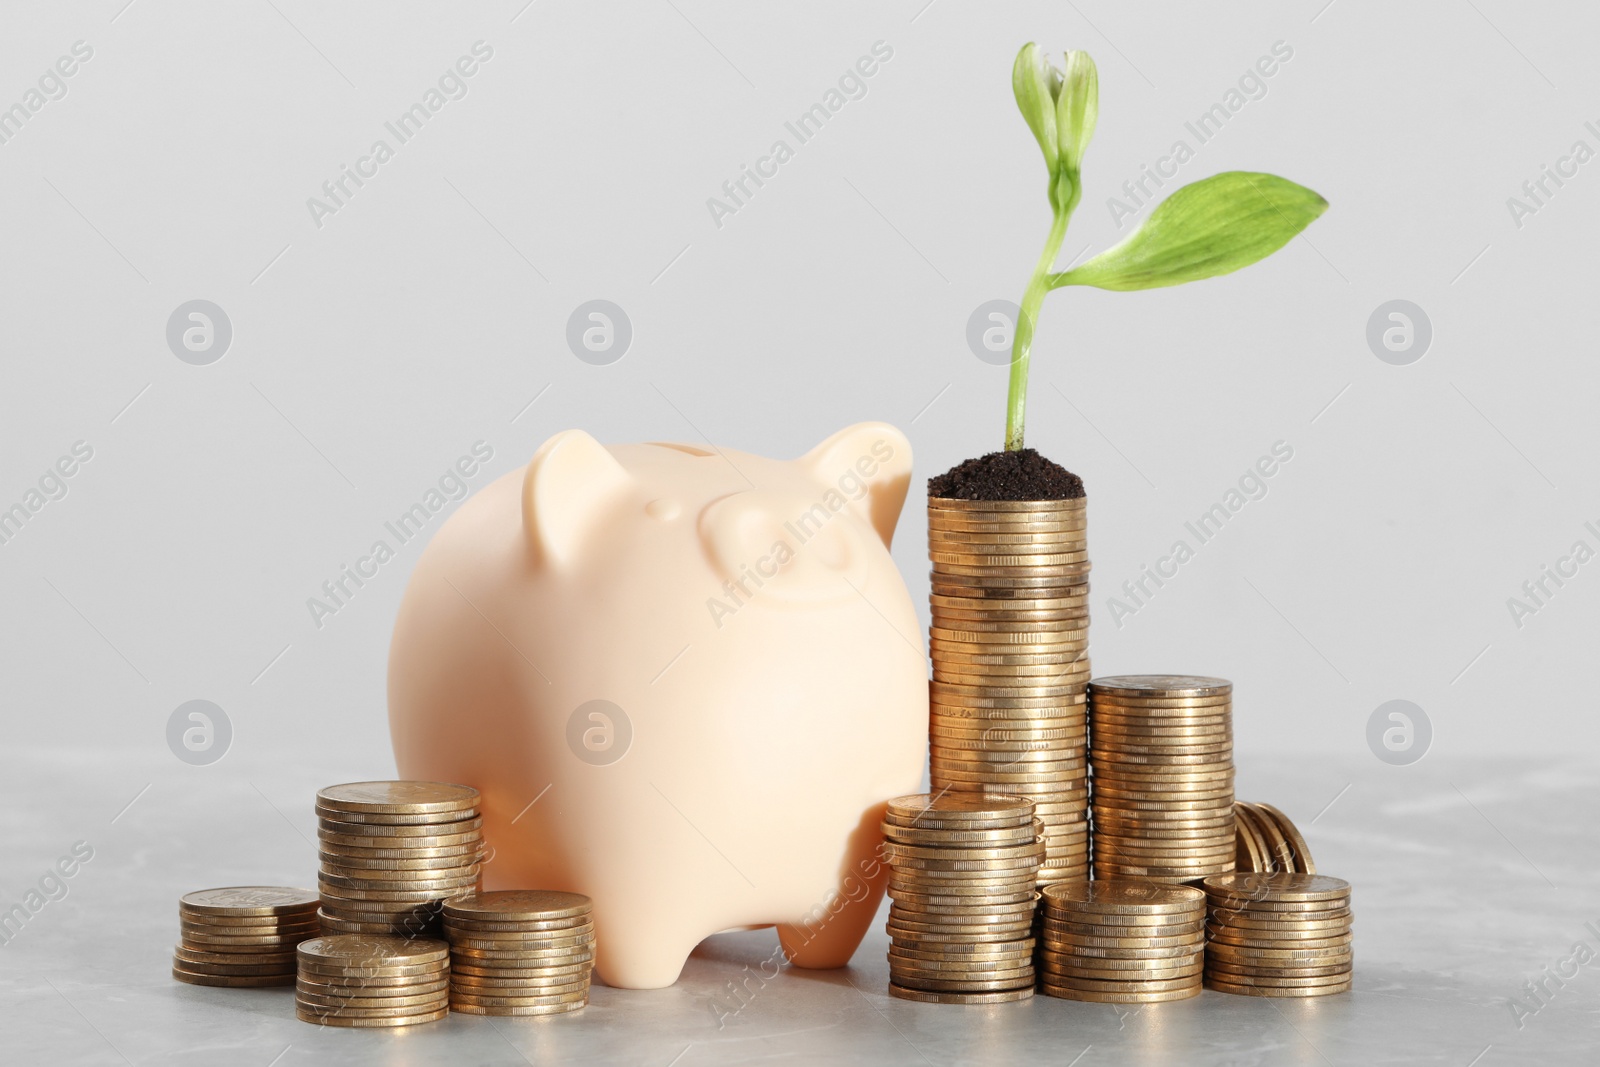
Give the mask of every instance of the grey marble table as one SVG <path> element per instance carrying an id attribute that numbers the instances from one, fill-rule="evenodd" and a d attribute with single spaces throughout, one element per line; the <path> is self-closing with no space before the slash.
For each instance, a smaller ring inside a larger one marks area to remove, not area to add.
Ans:
<path id="1" fill-rule="evenodd" d="M 314 868 L 312 794 L 318 783 L 384 775 L 386 768 L 300 764 L 185 768 L 63 748 L 5 752 L 0 909 L 22 901 L 58 859 L 83 840 L 94 853 L 0 948 L 0 1062 L 7 1064 L 213 1064 L 291 1067 L 302 1064 L 629 1064 L 668 1067 L 775 1062 L 846 1064 L 1343 1064 L 1438 1063 L 1460 1067 L 1600 1061 L 1600 955 L 1600 891 L 1600 775 L 1590 762 L 1449 765 L 1437 760 L 1400 768 L 1295 757 L 1240 757 L 1239 794 L 1284 806 L 1305 830 L 1321 869 L 1354 882 L 1357 950 L 1354 991 L 1327 999 L 1271 1001 L 1206 992 L 1190 1001 L 1134 1009 L 1050 999 L 990 1007 L 926 1006 L 889 999 L 881 920 L 846 970 L 759 974 L 777 944 L 772 930 L 722 934 L 700 945 L 676 986 L 654 992 L 595 988 L 590 1006 L 573 1016 L 520 1020 L 463 1017 L 393 1033 L 324 1029 L 295 1021 L 290 990 L 199 989 L 174 982 L 168 972 L 180 892 L 216 884 L 311 882 Z"/>

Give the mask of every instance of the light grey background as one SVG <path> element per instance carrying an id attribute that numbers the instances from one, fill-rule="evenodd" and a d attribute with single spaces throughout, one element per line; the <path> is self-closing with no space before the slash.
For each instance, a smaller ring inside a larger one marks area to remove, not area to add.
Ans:
<path id="1" fill-rule="evenodd" d="M 1480 769 L 1502 756 L 1588 762 L 1597 745 L 1590 663 L 1600 614 L 1600 561 L 1589 563 L 1519 628 L 1506 602 L 1581 539 L 1599 549 L 1592 337 L 1598 162 L 1589 162 L 1518 226 L 1506 202 L 1581 139 L 1600 150 L 1596 15 L 1588 4 L 1469 0 L 1126 5 L 1074 2 L 717 4 L 698 0 L 436 4 L 108 1 L 6 6 L 0 24 L 0 108 L 17 101 L 79 40 L 94 54 L 0 149 L 0 195 L 9 209 L 0 253 L 0 509 L 14 504 L 79 440 L 94 456 L 0 551 L 6 746 L 37 774 L 5 789 L 16 833 L 0 886 L 9 902 L 78 837 L 102 849 L 64 910 L 112 908 L 119 884 L 176 893 L 156 868 L 187 852 L 205 881 L 204 837 L 258 841 L 261 878 L 272 856 L 304 856 L 311 768 L 342 779 L 390 775 L 383 687 L 389 630 L 419 539 L 318 628 L 306 604 L 480 440 L 495 453 L 472 487 L 520 465 L 550 433 L 580 426 L 604 441 L 686 440 L 792 457 L 849 422 L 882 418 L 911 435 L 918 473 L 893 553 L 917 602 L 927 594 L 922 478 L 1000 444 L 1006 372 L 968 351 L 966 319 L 985 300 L 1017 300 L 1048 224 L 1041 162 L 1010 97 L 1009 66 L 1021 41 L 1090 49 L 1101 66 L 1101 115 L 1064 261 L 1119 240 L 1106 200 L 1162 154 L 1280 40 L 1294 53 L 1179 174 L 1180 183 L 1232 168 L 1272 171 L 1314 187 L 1332 202 L 1325 217 L 1265 265 L 1192 287 L 1130 294 L 1069 290 L 1048 299 L 1036 341 L 1029 442 L 1085 477 L 1091 496 L 1096 672 L 1197 671 L 1234 678 L 1241 794 L 1292 767 L 1297 819 L 1325 831 L 1366 787 L 1400 807 L 1443 795 L 1456 833 L 1543 892 L 1530 867 L 1549 869 Z M 1295 458 L 1139 612 L 1116 626 L 1107 602 L 1280 440 Z M 494 55 L 337 213 L 314 224 L 306 201 L 357 159 L 478 40 Z M 1432 749 L 1420 765 L 1389 767 L 1367 750 L 1368 716 L 1391 699 L 1413 700 L 1432 720 Z M 219 763 L 191 767 L 167 751 L 167 717 L 194 698 L 215 701 L 232 720 L 233 746 Z M 230 350 L 208 367 L 180 362 L 165 341 L 169 315 L 195 298 L 216 302 L 233 324 Z M 624 307 L 634 331 L 624 359 L 594 367 L 567 350 L 568 315 L 593 298 Z M 1373 309 L 1400 298 L 1426 310 L 1432 348 L 1408 367 L 1380 362 L 1365 340 Z M 809 144 L 784 130 L 880 40 L 894 53 Z M 782 137 L 796 155 L 720 228 L 706 202 Z M 1506 993 L 1560 947 L 1565 932 L 1504 962 Z"/>

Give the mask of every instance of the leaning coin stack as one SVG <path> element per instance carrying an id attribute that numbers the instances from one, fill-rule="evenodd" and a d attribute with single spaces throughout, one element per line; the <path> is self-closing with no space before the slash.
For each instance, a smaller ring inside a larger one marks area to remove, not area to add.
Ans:
<path id="1" fill-rule="evenodd" d="M 1080 1001 L 1138 1003 L 1178 1000 L 1197 995 L 1201 991 L 1205 949 L 1204 930 L 1206 895 L 1196 888 L 1139 881 L 1098 880 L 1051 885 L 1044 888 L 1040 936 L 1040 989 L 1049 995 Z"/>
<path id="2" fill-rule="evenodd" d="M 587 1004 L 595 949 L 590 897 L 574 893 L 537 890 L 512 890 L 469 894 L 446 901 L 443 914 L 444 929 L 451 946 L 452 961 L 450 1003 L 455 1011 L 480 1015 L 513 1016 L 558 1014 L 578 1010 Z"/>
<path id="3" fill-rule="evenodd" d="M 443 1019 L 449 1012 L 449 946 L 439 940 L 382 935 L 335 935 L 308 940 L 299 946 L 296 1016 L 303 1021 L 345 1027 L 397 1027 Z"/>
<path id="4" fill-rule="evenodd" d="M 1238 873 L 1208 877 L 1203 882 L 1209 905 L 1205 970 L 1205 987 L 1225 992 L 1265 997 L 1307 997 L 1341 993 L 1351 988 L 1353 970 L 1351 886 L 1344 880 L 1323 875 L 1299 873 Z"/>
<path id="5" fill-rule="evenodd" d="M 301 941 L 318 936 L 317 895 L 309 890 L 283 887 L 247 886 L 200 890 L 179 898 L 180 942 L 174 951 L 173 978 L 194 985 L 245 987 L 288 985 L 295 981 L 296 947 Z"/>
<path id="6" fill-rule="evenodd" d="M 1087 680 L 1088 573 L 1085 498 L 1036 501 L 983 501 L 930 496 L 928 504 L 931 575 L 931 780 L 934 788 L 1019 795 L 1032 801 L 1045 829 L 1046 859 L 1039 873 L 1040 883 L 1088 876 L 1088 849 L 1085 684 Z"/>
<path id="7" fill-rule="evenodd" d="M 1089 684 L 1095 877 L 1190 882 L 1211 874 L 1233 871 L 1237 848 L 1234 812 L 1230 682 L 1215 678 L 1169 675 L 1099 677 Z"/>
<path id="8" fill-rule="evenodd" d="M 1034 989 L 1033 934 L 1037 869 L 1044 850 L 1032 804 L 1022 798 L 949 791 L 938 795 L 903 796 L 889 802 L 883 824 L 885 858 L 889 866 L 890 995 L 898 998 L 929 1003 L 999 1003 L 1031 998 Z"/>
<path id="9" fill-rule="evenodd" d="M 1239 801 L 1234 804 L 1236 827 L 1236 870 L 1250 872 L 1316 873 L 1316 867 L 1305 840 L 1291 820 L 1280 809 L 1264 803 L 1250 803 Z"/>
<path id="10" fill-rule="evenodd" d="M 321 918 L 325 933 L 423 935 L 436 933 L 442 900 L 477 888 L 482 845 L 478 790 L 462 785 L 414 781 L 352 783 L 327 787 L 318 792 L 316 802 L 319 823 Z"/>

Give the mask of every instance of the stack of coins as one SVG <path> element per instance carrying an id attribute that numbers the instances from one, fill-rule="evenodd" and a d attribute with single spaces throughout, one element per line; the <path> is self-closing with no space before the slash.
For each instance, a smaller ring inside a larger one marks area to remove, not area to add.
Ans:
<path id="1" fill-rule="evenodd" d="M 1316 868 L 1305 839 L 1282 811 L 1266 803 L 1249 803 L 1240 801 L 1234 804 L 1236 827 L 1236 870 L 1250 872 L 1316 873 Z"/>
<path id="2" fill-rule="evenodd" d="M 889 866 L 890 995 L 903 999 L 932 1003 L 990 1003 L 1016 1001 L 1033 996 L 1033 928 L 1037 869 L 1045 848 L 1030 802 L 1017 797 L 950 792 L 938 795 L 903 796 L 889 802 L 883 825 L 885 858 Z"/>
<path id="3" fill-rule="evenodd" d="M 323 788 L 315 797 L 319 822 L 321 918 L 325 933 L 425 935 L 436 934 L 443 899 L 477 889 L 483 844 L 477 790 L 464 785 L 411 781 L 351 783 Z"/>
<path id="4" fill-rule="evenodd" d="M 296 1014 L 302 1021 L 346 1027 L 397 1027 L 443 1019 L 449 1012 L 449 946 L 439 940 L 382 935 L 335 935 L 308 940 L 299 945 Z"/>
<path id="5" fill-rule="evenodd" d="M 1351 988 L 1353 970 L 1351 886 L 1344 880 L 1323 875 L 1300 873 L 1240 873 L 1209 877 L 1203 882 L 1209 905 L 1204 985 L 1223 992 L 1268 997 L 1309 997 L 1343 992 Z"/>
<path id="6" fill-rule="evenodd" d="M 556 1014 L 579 1010 L 587 1004 L 595 950 L 595 940 L 590 897 L 575 893 L 540 890 L 513 890 L 471 894 L 450 900 L 444 906 L 444 927 L 452 952 L 451 1005 L 454 1010 L 470 1014 L 510 1016 Z"/>
<path id="7" fill-rule="evenodd" d="M 1044 888 L 1040 938 L 1040 989 L 1051 996 L 1084 1001 L 1127 1003 L 1171 1001 L 1195 996 L 1201 991 L 1205 949 L 1206 895 L 1196 888 L 1137 881 L 1098 881 L 1055 884 Z"/>
<path id="8" fill-rule="evenodd" d="M 175 949 L 172 976 L 189 984 L 231 987 L 255 987 L 293 984 L 295 977 L 296 946 L 303 940 L 318 936 L 317 895 L 309 890 L 283 887 L 245 886 L 201 890 L 184 895 L 179 902 L 180 942 Z"/>
<path id="9" fill-rule="evenodd" d="M 1088 573 L 1085 498 L 1039 501 L 982 501 L 930 497 L 928 504 L 931 574 L 931 780 L 934 788 L 1018 795 L 1033 801 L 1045 828 L 1046 857 L 1039 882 L 1088 877 L 1088 849 L 1085 685 L 1087 679 Z"/>
<path id="10" fill-rule="evenodd" d="M 1089 684 L 1089 708 L 1093 775 L 1094 869 L 1096 878 L 1132 878 L 1186 882 L 1234 869 L 1237 846 L 1234 819 L 1231 713 L 1231 683 L 1222 679 L 1171 675 L 1099 677 Z"/>

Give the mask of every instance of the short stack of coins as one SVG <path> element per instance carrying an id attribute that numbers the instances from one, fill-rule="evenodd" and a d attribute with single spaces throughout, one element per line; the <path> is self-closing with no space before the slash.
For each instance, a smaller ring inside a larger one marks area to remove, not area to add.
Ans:
<path id="1" fill-rule="evenodd" d="M 180 942 L 174 950 L 173 977 L 188 984 L 230 987 L 253 987 L 289 985 L 295 981 L 296 945 L 319 934 L 316 892 L 287 887 L 239 886 L 196 891 L 179 898 Z"/>
<path id="2" fill-rule="evenodd" d="M 1039 959 L 1041 991 L 1060 998 L 1094 1002 L 1139 1003 L 1179 1000 L 1197 995 L 1201 990 L 1205 951 L 1206 895 L 1196 888 L 1139 881 L 1100 880 L 1049 885 L 1042 892 Z"/>
<path id="3" fill-rule="evenodd" d="M 296 1016 L 303 1021 L 326 1025 L 367 1028 L 405 1026 L 442 1019 L 449 1014 L 449 947 L 441 940 L 384 935 L 334 935 L 309 940 L 299 945 L 296 990 Z"/>
<path id="4" fill-rule="evenodd" d="M 324 788 L 317 793 L 321 907 L 319 914 L 325 933 L 422 935 L 437 934 L 439 911 L 445 899 L 477 889 L 483 845 L 478 790 L 464 785 L 414 781 L 352 783 Z"/>
<path id="5" fill-rule="evenodd" d="M 1345 992 L 1351 988 L 1353 971 L 1351 888 L 1349 882 L 1323 874 L 1287 873 L 1238 873 L 1208 877 L 1203 883 L 1209 904 L 1205 973 L 1205 987 L 1234 994 L 1273 997 L 1311 997 Z"/>
<path id="6" fill-rule="evenodd" d="M 444 906 L 443 921 L 452 956 L 450 1003 L 455 1011 L 479 1015 L 512 1016 L 559 1014 L 581 1009 L 587 1004 L 595 950 L 591 898 L 577 893 L 539 890 L 511 890 L 476 893 L 450 899 Z"/>
<path id="7" fill-rule="evenodd" d="M 1316 873 L 1316 867 L 1305 838 L 1284 812 L 1269 804 L 1237 801 L 1234 806 L 1236 826 L 1236 871 L 1261 872 Z"/>
<path id="8" fill-rule="evenodd" d="M 931 780 L 933 788 L 1018 795 L 1031 800 L 1045 828 L 1046 858 L 1038 877 L 1044 882 L 1088 877 L 1089 852 L 1085 688 L 1088 677 L 1088 573 L 1085 497 L 1037 501 L 990 501 L 929 497 L 928 511 L 931 570 Z"/>
<path id="9" fill-rule="evenodd" d="M 1033 933 L 1037 870 L 1045 849 L 1032 804 L 1023 798 L 950 791 L 941 794 L 898 797 L 888 803 L 883 826 L 891 903 L 887 925 L 889 935 L 890 995 L 898 998 L 929 1003 L 997 1003 L 1028 999 L 1034 992 Z"/>
<path id="10" fill-rule="evenodd" d="M 1237 849 L 1234 814 L 1231 706 L 1232 683 L 1222 679 L 1176 675 L 1139 675 L 1098 678 L 1089 684 L 1095 878 L 1189 882 L 1235 869 Z"/>

